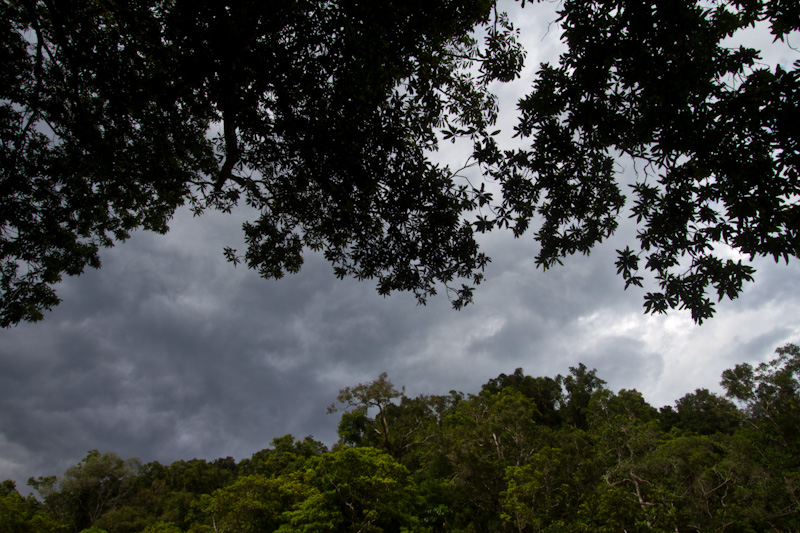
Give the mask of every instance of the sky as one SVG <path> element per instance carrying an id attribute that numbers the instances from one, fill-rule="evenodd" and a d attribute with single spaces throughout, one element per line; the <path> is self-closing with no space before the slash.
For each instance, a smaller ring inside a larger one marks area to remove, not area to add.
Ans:
<path id="1" fill-rule="evenodd" d="M 230 457 L 239 460 L 269 446 L 272 439 L 290 433 L 300 439 L 309 435 L 329 445 L 335 443 L 338 416 L 325 413 L 341 388 L 376 379 L 382 371 L 408 394 L 477 393 L 487 380 L 520 367 L 529 375 L 554 377 L 583 362 L 614 390 L 637 388 L 653 406 L 667 405 L 700 387 L 718 392 L 721 372 L 739 363 L 769 360 L 777 347 L 800 340 L 800 264 L 775 264 L 771 259 L 755 260 L 756 278 L 737 300 L 720 302 L 715 317 L 698 327 L 684 311 L 655 316 L 643 315 L 643 290 L 626 290 L 614 267 L 617 249 L 632 241 L 635 231 L 624 216 L 618 233 L 587 256 L 569 257 L 563 266 L 544 272 L 535 268 L 536 245 L 530 235 L 519 239 L 503 233 L 482 237 L 481 245 L 493 260 L 471 306 L 455 312 L 443 294 L 418 307 L 412 294 L 379 295 L 370 281 L 336 280 L 330 265 L 319 256 L 309 255 L 301 272 L 277 281 L 260 279 L 256 272 L 226 263 L 221 250 L 241 243 L 241 213 L 209 213 L 198 218 L 181 209 L 166 235 L 140 233 L 102 255 L 102 269 L 64 280 L 58 290 L 63 302 L 41 322 L 0 331 L 0 479 L 14 479 L 22 492 L 29 476 L 59 475 L 93 449 L 165 464 L 179 459 Z M 529 51 L 526 68 L 518 83 L 497 88 L 504 111 L 500 123 L 509 130 L 517 97 L 531 84 L 538 62 L 556 57 L 560 47 L 552 4 L 512 10 Z M 800 54 L 785 48 L 765 53 L 765 61 L 792 63 Z M 758 30 L 746 37 L 760 45 L 772 40 Z"/>

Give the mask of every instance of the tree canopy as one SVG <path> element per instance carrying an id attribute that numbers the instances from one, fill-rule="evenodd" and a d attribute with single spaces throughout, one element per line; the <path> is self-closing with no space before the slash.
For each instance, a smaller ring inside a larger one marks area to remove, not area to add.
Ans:
<path id="1" fill-rule="evenodd" d="M 490 379 L 477 394 L 422 395 L 411 399 L 383 373 L 373 381 L 342 389 L 338 398 L 342 412 L 338 442 L 330 448 L 308 436 L 302 442 L 289 435 L 273 439 L 272 446 L 238 462 L 232 459 L 178 461 L 166 466 L 94 451 L 62 475 L 28 480 L 40 497 L 22 497 L 11 480 L 0 483 L 0 516 L 9 531 L 96 533 L 325 532 L 551 532 L 797 531 L 800 526 L 800 347 L 790 344 L 778 349 L 776 357 L 755 367 L 744 363 L 724 372 L 721 379 L 728 399 L 701 388 L 657 410 L 635 388 L 611 392 L 593 370 L 579 364 L 565 377 L 530 377 L 522 369 Z M 347 420 L 360 413 L 358 428 Z"/>
<path id="2" fill-rule="evenodd" d="M 498 103 L 491 84 L 515 79 L 526 56 L 508 16 L 491 0 L 360 2 L 356 0 L 297 0 L 268 5 L 258 1 L 174 0 L 100 1 L 17 0 L 0 5 L 0 142 L 0 225 L 0 325 L 38 320 L 59 301 L 55 287 L 62 277 L 100 266 L 100 249 L 126 239 L 135 228 L 164 232 L 177 207 L 188 204 L 197 212 L 248 205 L 254 216 L 243 226 L 247 250 L 225 249 L 229 261 L 243 262 L 268 279 L 299 271 L 308 250 L 323 253 L 337 276 L 377 280 L 378 292 L 411 291 L 422 304 L 444 286 L 455 308 L 468 304 L 489 260 L 478 248 L 477 233 L 508 227 L 519 237 L 531 230 L 541 246 L 537 262 L 546 268 L 575 252 L 586 253 L 616 230 L 627 195 L 613 161 L 620 153 L 642 162 L 641 179 L 632 186 L 633 214 L 640 226 L 637 246 L 620 250 L 617 266 L 627 286 L 647 284 L 639 270 L 652 271 L 659 289 L 644 296 L 647 312 L 688 307 L 698 323 L 714 314 L 711 294 L 734 299 L 753 275 L 752 267 L 726 252 L 788 260 L 798 254 L 798 71 L 760 66 L 758 50 L 726 47 L 725 39 L 763 20 L 778 40 L 798 29 L 798 7 L 793 1 L 705 2 L 677 0 L 654 6 L 630 2 L 563 2 L 559 20 L 568 49 L 556 65 L 541 65 L 530 94 L 520 101 L 517 135 L 530 141 L 528 148 L 506 150 L 495 142 Z M 440 141 L 465 139 L 483 179 L 473 183 L 435 157 Z"/>

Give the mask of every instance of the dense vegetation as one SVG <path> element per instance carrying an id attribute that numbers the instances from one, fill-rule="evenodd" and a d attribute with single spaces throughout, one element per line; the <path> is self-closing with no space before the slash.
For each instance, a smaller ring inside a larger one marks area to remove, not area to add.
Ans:
<path id="1" fill-rule="evenodd" d="M 788 345 L 778 349 L 773 360 L 755 367 L 743 363 L 721 375 L 727 398 L 701 388 L 658 410 L 648 404 L 637 390 L 609 391 L 595 372 L 582 365 L 570 369 L 568 376 L 530 377 L 521 370 L 489 380 L 476 395 L 451 391 L 448 395 L 408 397 L 382 374 L 377 380 L 343 389 L 330 411 L 343 411 L 339 427 L 340 441 L 330 449 L 309 437 L 299 441 L 288 435 L 274 439 L 271 447 L 237 463 L 232 459 L 179 461 L 167 466 L 93 451 L 59 478 L 53 476 L 28 480 L 41 498 L 20 496 L 11 480 L 0 488 L 0 520 L 4 532 L 166 533 L 304 531 L 618 532 L 655 531 L 800 531 L 800 346 Z"/>
<path id="2" fill-rule="evenodd" d="M 686 307 L 698 323 L 712 316 L 716 299 L 735 298 L 755 273 L 753 265 L 730 258 L 729 247 L 747 257 L 798 258 L 800 64 L 764 66 L 761 50 L 730 44 L 758 23 L 768 28 L 775 40 L 786 41 L 800 29 L 800 9 L 796 0 L 674 0 L 654 3 L 629 0 L 564 0 L 557 18 L 567 50 L 555 63 L 540 66 L 529 93 L 519 100 L 515 133 L 523 147 L 502 146 L 497 140 L 498 97 L 493 87 L 519 77 L 525 58 L 518 31 L 493 0 L 370 2 L 351 0 L 190 0 L 16 0 L 0 3 L 0 233 L 0 327 L 39 319 L 60 301 L 55 289 L 62 277 L 100 266 L 100 249 L 124 241 L 137 228 L 164 233 L 178 206 L 229 211 L 238 205 L 250 211 L 244 230 L 245 250 L 226 249 L 226 256 L 274 279 L 299 270 L 309 251 L 322 252 L 338 277 L 375 280 L 380 294 L 408 290 L 421 302 L 445 290 L 457 309 L 471 302 L 489 259 L 480 249 L 476 233 L 503 229 L 538 240 L 537 264 L 547 269 L 575 253 L 586 253 L 616 231 L 627 200 L 637 224 L 637 237 L 618 252 L 617 266 L 626 286 L 647 287 L 643 306 L 651 313 Z M 442 141 L 459 141 L 466 150 L 449 162 L 435 155 Z M 640 170 L 632 189 L 615 162 L 620 155 Z M 540 1 L 520 0 L 517 5 L 533 10 Z"/>

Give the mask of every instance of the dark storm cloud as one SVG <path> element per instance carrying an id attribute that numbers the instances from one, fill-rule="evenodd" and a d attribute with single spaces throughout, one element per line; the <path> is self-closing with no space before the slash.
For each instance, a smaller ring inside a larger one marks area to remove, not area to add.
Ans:
<path id="1" fill-rule="evenodd" d="M 104 269 L 64 283 L 61 293 L 66 301 L 41 324 L 25 325 L 5 332 L 0 342 L 3 388 L 1 430 L 6 442 L 4 454 L 13 446 L 30 451 L 28 474 L 60 473 L 66 465 L 77 460 L 90 448 L 111 449 L 121 454 L 166 461 L 194 456 L 249 455 L 285 432 L 324 426 L 324 406 L 336 392 L 317 385 L 309 369 L 320 346 L 307 346 L 315 326 L 303 327 L 305 308 L 320 288 L 313 264 L 305 275 L 273 285 L 242 269 L 235 269 L 221 260 L 220 247 L 212 251 L 196 238 L 189 246 L 179 220 L 174 234 L 164 237 L 141 235 L 106 255 Z M 294 418 L 308 412 L 305 401 L 317 404 L 316 420 Z M 214 232 L 214 221 L 197 229 Z"/>
<path id="2" fill-rule="evenodd" d="M 260 279 L 255 272 L 226 263 L 221 255 L 224 245 L 242 249 L 241 216 L 212 213 L 197 219 L 182 211 L 166 236 L 141 234 L 103 255 L 103 269 L 63 282 L 59 294 L 65 301 L 43 321 L 0 332 L 0 479 L 15 478 L 22 489 L 28 476 L 60 474 L 92 448 L 164 462 L 195 457 L 247 457 L 287 432 L 301 438 L 309 434 L 331 445 L 338 418 L 324 414 L 340 388 L 376 378 L 384 370 L 397 385 L 406 385 L 408 394 L 445 394 L 451 389 L 475 394 L 487 380 L 520 367 L 533 376 L 564 374 L 582 361 L 613 388 L 637 388 L 656 407 L 670 402 L 698 387 L 714 388 L 722 370 L 740 362 L 765 360 L 782 343 L 800 340 L 800 267 L 759 262 L 757 279 L 737 301 L 720 303 L 717 317 L 698 328 L 683 311 L 655 317 L 642 315 L 642 290 L 625 291 L 614 266 L 616 251 L 635 237 L 635 229 L 626 218 L 616 236 L 586 257 L 572 257 L 546 273 L 535 267 L 536 246 L 530 236 L 491 235 L 483 240 L 484 249 L 493 259 L 470 307 L 455 313 L 443 294 L 421 307 L 407 293 L 381 298 L 370 281 L 336 280 L 328 263 L 311 255 L 300 274 L 277 281 Z M 552 16 L 523 20 L 524 37 L 530 42 L 529 66 L 520 82 L 529 85 L 538 62 L 559 48 L 543 36 L 556 37 L 557 27 L 547 28 Z M 514 111 L 515 91 L 507 86 L 503 97 Z"/>
<path id="3" fill-rule="evenodd" d="M 763 358 L 798 327 L 794 314 L 775 320 L 788 299 L 781 287 L 796 290 L 797 268 L 771 269 L 734 304 L 720 306 L 723 322 L 760 309 L 769 323 L 747 316 L 748 329 L 713 321 L 701 330 L 679 314 L 668 317 L 643 317 L 640 292 L 624 292 L 613 268 L 615 241 L 601 247 L 588 258 L 578 257 L 544 274 L 533 267 L 534 243 L 502 237 L 485 244 L 494 260 L 472 306 L 455 313 L 443 296 L 420 308 L 409 294 L 380 298 L 371 283 L 335 280 L 327 263 L 311 256 L 301 274 L 275 282 L 260 279 L 254 272 L 225 263 L 219 250 L 237 236 L 238 224 L 222 217 L 197 220 L 180 216 L 168 236 L 140 235 L 106 255 L 103 269 L 63 283 L 64 303 L 43 322 L 6 331 L 0 337 L 0 442 L 2 457 L 0 477 L 15 477 L 21 486 L 29 475 L 59 474 L 93 448 L 164 462 L 195 457 L 247 456 L 268 445 L 271 439 L 289 432 L 300 438 L 309 434 L 329 444 L 335 440 L 336 417 L 324 414 L 339 388 L 369 380 L 386 370 L 397 385 L 406 385 L 408 394 L 443 394 L 452 389 L 475 393 L 486 380 L 521 366 L 530 375 L 553 376 L 583 362 L 614 388 L 638 388 L 655 406 L 670 402 L 695 388 L 693 383 L 716 384 L 720 370 L 751 357 Z"/>
<path id="4" fill-rule="evenodd" d="M 614 391 L 625 388 L 629 389 L 634 388 L 641 389 L 648 384 L 658 379 L 663 372 L 665 362 L 663 356 L 648 349 L 647 345 L 638 339 L 624 336 L 616 336 L 612 338 L 598 339 L 589 352 L 584 354 L 580 362 L 584 363 L 589 369 L 597 369 L 597 376 L 607 381 L 607 387 Z"/>
<path id="5" fill-rule="evenodd" d="M 329 265 L 312 256 L 302 273 L 277 282 L 261 280 L 251 271 L 235 268 L 221 260 L 221 241 L 212 237 L 228 219 L 190 220 L 179 218 L 168 236 L 140 235 L 104 256 L 104 269 L 64 283 L 60 292 L 66 301 L 40 324 L 26 325 L 5 332 L 0 342 L 0 363 L 3 367 L 2 429 L 5 455 L 13 448 L 30 452 L 16 461 L 27 465 L 23 475 L 60 473 L 92 448 L 165 461 L 192 457 L 247 456 L 268 445 L 270 440 L 289 431 L 299 437 L 310 434 L 331 444 L 337 422 L 324 411 L 342 386 L 373 378 L 420 349 L 413 340 L 427 337 L 440 315 L 452 315 L 447 304 L 418 309 L 410 297 L 379 298 L 370 284 L 334 280 Z M 2 475 L 19 477 L 19 469 L 7 468 Z"/>

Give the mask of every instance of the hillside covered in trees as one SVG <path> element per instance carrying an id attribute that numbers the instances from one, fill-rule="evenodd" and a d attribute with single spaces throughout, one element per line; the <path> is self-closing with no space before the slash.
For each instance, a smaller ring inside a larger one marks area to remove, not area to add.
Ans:
<path id="1" fill-rule="evenodd" d="M 343 389 L 329 412 L 340 412 L 339 442 L 331 449 L 309 437 L 298 441 L 291 435 L 275 438 L 271 446 L 238 463 L 230 457 L 211 461 L 195 459 L 164 465 L 93 451 L 62 475 L 28 480 L 39 496 L 22 497 L 10 479 L 0 486 L 0 522 L 4 532 L 156 533 L 334 531 L 568 532 L 703 531 L 750 532 L 800 530 L 800 347 L 790 344 L 777 350 L 775 359 L 755 367 L 743 363 L 721 375 L 726 398 L 702 388 L 687 394 L 670 406 L 654 408 L 635 390 L 610 391 L 603 380 L 582 364 L 555 378 L 527 376 L 521 368 L 488 381 L 477 394 L 420 395 L 411 399 L 383 374 L 374 381 Z"/>

